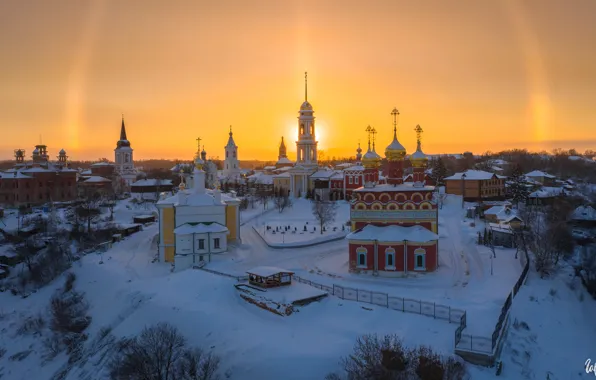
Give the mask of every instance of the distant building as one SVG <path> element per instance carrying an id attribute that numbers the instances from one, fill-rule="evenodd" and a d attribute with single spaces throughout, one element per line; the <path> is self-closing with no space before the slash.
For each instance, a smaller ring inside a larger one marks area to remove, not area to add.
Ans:
<path id="1" fill-rule="evenodd" d="M 240 167 L 238 157 L 238 146 L 234 143 L 232 128 L 230 127 L 228 142 L 224 148 L 225 150 L 225 157 L 223 170 L 223 174 L 226 179 L 232 181 L 240 179 Z"/>
<path id="2" fill-rule="evenodd" d="M 117 142 L 117 146 L 114 150 L 115 158 L 115 172 L 119 178 L 123 189 L 129 189 L 131 184 L 136 180 L 138 173 L 134 166 L 133 157 L 133 150 L 127 136 L 124 120 L 122 117 L 120 136 L 120 138 Z"/>
<path id="3" fill-rule="evenodd" d="M 536 182 L 537 182 L 545 186 L 550 186 L 554 184 L 556 179 L 556 176 L 537 170 L 527 173 L 525 176 Z"/>
<path id="4" fill-rule="evenodd" d="M 173 187 L 172 180 L 166 179 L 143 179 L 133 183 L 131 186 L 131 197 L 142 200 L 153 200 L 157 201 L 159 198 L 159 194 L 163 192 L 173 192 Z"/>
<path id="5" fill-rule="evenodd" d="M 69 167 L 67 153 L 62 149 L 59 153 L 56 161 L 51 161 L 45 144 L 35 145 L 30 161 L 25 160 L 26 154 L 24 149 L 16 149 L 14 153 L 15 161 L 14 168 L 0 174 L 0 205 L 11 206 L 30 206 L 54 202 L 66 202 L 75 200 L 77 196 L 77 171 Z"/>
<path id="6" fill-rule="evenodd" d="M 499 200 L 505 198 L 505 176 L 501 176 L 497 174 L 479 170 L 467 170 L 467 171 L 454 174 L 444 180 L 447 194 L 462 195 L 466 201 Z"/>

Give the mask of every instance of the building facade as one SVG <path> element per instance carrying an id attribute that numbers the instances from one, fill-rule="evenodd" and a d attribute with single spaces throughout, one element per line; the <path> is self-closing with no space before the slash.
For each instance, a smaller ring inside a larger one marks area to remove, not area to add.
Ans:
<path id="1" fill-rule="evenodd" d="M 231 181 L 238 180 L 240 177 L 240 169 L 238 157 L 238 147 L 235 143 L 233 137 L 232 127 L 230 126 L 229 136 L 228 141 L 225 147 L 225 157 L 223 170 L 223 174 L 225 178 Z"/>
<path id="2" fill-rule="evenodd" d="M 116 174 L 120 179 L 124 189 L 129 189 L 131 184 L 137 179 L 137 171 L 135 170 L 133 158 L 133 150 L 127 136 L 124 120 L 122 117 L 120 136 L 120 138 L 117 142 L 117 146 L 114 150 L 115 158 L 115 165 L 114 169 Z"/>
<path id="3" fill-rule="evenodd" d="M 349 267 L 351 271 L 376 275 L 393 276 L 406 274 L 410 272 L 432 272 L 438 267 L 438 209 L 435 197 L 435 187 L 425 184 L 424 173 L 428 160 L 427 156 L 422 152 L 420 138 L 421 128 L 417 127 L 418 139 L 417 150 L 409 159 L 415 171 L 413 181 L 409 183 L 404 183 L 403 171 L 406 150 L 397 138 L 397 117 L 399 113 L 395 108 L 392 113 L 394 117 L 394 133 L 392 142 L 385 149 L 387 184 L 381 184 L 378 169 L 381 159 L 375 151 L 374 140 L 371 148 L 370 139 L 377 132 L 369 126 L 369 147 L 362 159 L 364 184 L 353 191 L 350 206 L 351 233 L 346 237 L 349 241 Z"/>
<path id="4" fill-rule="evenodd" d="M 505 181 L 506 177 L 492 173 L 479 170 L 468 170 L 465 172 L 458 173 L 444 179 L 445 185 L 445 189 L 447 194 L 461 195 L 466 201 L 501 200 L 505 198 Z"/>
<path id="5" fill-rule="evenodd" d="M 69 202 L 77 199 L 77 171 L 68 167 L 68 157 L 63 148 L 59 153 L 56 161 L 51 161 L 45 144 L 35 145 L 30 161 L 25 160 L 26 154 L 24 149 L 15 149 L 15 168 L 0 173 L 0 205 L 12 207 L 23 206 L 27 207 L 55 202 Z"/>
<path id="6" fill-rule="evenodd" d="M 223 195 L 218 189 L 208 191 L 205 186 L 205 173 L 203 169 L 204 162 L 199 154 L 195 159 L 195 167 L 193 173 L 193 187 L 187 191 L 183 181 L 177 194 L 170 197 L 165 197 L 157 202 L 159 222 L 159 261 L 173 263 L 176 270 L 181 270 L 210 261 L 213 255 L 226 252 L 229 242 L 240 241 L 239 199 Z"/>

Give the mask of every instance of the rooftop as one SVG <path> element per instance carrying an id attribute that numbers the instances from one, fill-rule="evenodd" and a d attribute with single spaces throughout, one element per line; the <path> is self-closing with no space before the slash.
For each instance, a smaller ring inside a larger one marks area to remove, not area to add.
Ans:
<path id="1" fill-rule="evenodd" d="M 596 221 L 596 210 L 590 206 L 580 206 L 575 209 L 571 215 L 571 219 L 574 220 L 592 221 Z"/>
<path id="2" fill-rule="evenodd" d="M 189 234 L 214 233 L 229 233 L 228 228 L 218 223 L 212 222 L 214 223 L 199 223 L 195 224 L 191 223 L 186 223 L 174 229 L 173 233 L 182 235 Z"/>
<path id="3" fill-rule="evenodd" d="M 497 175 L 497 174 L 480 170 L 468 170 L 464 172 L 457 173 L 449 177 L 446 177 L 445 180 L 462 180 L 462 176 L 465 174 L 464 180 L 489 180 L 495 178 L 503 179 L 507 177 Z"/>
<path id="4" fill-rule="evenodd" d="M 369 225 L 368 225 L 363 228 L 347 235 L 345 239 L 352 240 L 356 240 L 373 241 L 377 240 L 385 242 L 399 242 L 404 241 L 419 242 L 419 243 L 439 240 L 439 236 L 427 229 L 419 225 L 411 226 L 407 227 L 394 225 L 380 226 Z"/>
<path id="5" fill-rule="evenodd" d="M 168 179 L 145 179 L 134 182 L 131 186 L 132 187 L 149 186 L 171 186 L 172 184 L 172 180 Z"/>
<path id="6" fill-rule="evenodd" d="M 432 186 L 422 186 L 409 182 L 411 183 L 397 184 L 399 185 L 387 184 L 383 184 L 377 185 L 373 187 L 361 187 L 355 190 L 355 192 L 385 192 L 408 191 L 434 191 L 436 187 Z"/>
<path id="7" fill-rule="evenodd" d="M 535 170 L 526 174 L 526 176 L 531 177 L 543 177 L 552 179 L 556 178 L 556 177 L 545 172 L 539 170 Z"/>
<path id="8" fill-rule="evenodd" d="M 262 277 L 268 277 L 281 273 L 288 273 L 293 274 L 294 272 L 282 268 L 269 266 L 259 266 L 246 271 L 246 273 L 256 275 Z"/>

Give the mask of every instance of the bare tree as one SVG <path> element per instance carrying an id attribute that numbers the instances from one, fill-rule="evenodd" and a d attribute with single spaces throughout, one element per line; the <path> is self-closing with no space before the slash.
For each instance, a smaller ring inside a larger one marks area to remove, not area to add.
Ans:
<path id="1" fill-rule="evenodd" d="M 288 195 L 283 191 L 282 191 L 275 195 L 274 199 L 274 203 L 276 207 L 280 213 L 287 207 L 291 207 L 291 201 Z"/>
<path id="2" fill-rule="evenodd" d="M 213 380 L 217 379 L 216 372 L 219 365 L 219 359 L 209 353 L 205 353 L 199 349 L 186 347 L 186 340 L 176 328 L 166 323 L 160 323 L 155 326 L 145 328 L 138 337 L 122 340 L 119 345 L 120 350 L 110 365 L 110 378 L 114 380 Z"/>
<path id="3" fill-rule="evenodd" d="M 337 207 L 336 203 L 330 201 L 316 200 L 312 202 L 312 212 L 315 217 L 318 221 L 320 226 L 320 233 L 323 234 L 323 228 L 331 223 L 335 220 L 336 215 Z"/>
<path id="4" fill-rule="evenodd" d="M 96 220 L 99 216 L 99 204 L 101 200 L 101 194 L 93 189 L 86 189 L 82 192 L 79 204 L 77 208 L 77 212 L 80 217 L 86 220 L 87 224 L 87 232 L 90 233 L 91 231 L 91 226 L 92 222 Z"/>

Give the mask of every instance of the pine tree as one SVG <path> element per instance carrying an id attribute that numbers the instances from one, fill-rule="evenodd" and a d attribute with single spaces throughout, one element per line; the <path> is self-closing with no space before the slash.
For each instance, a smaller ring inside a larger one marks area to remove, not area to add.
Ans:
<path id="1" fill-rule="evenodd" d="M 517 164 L 509 180 L 509 191 L 514 202 L 518 207 L 520 202 L 526 202 L 529 194 L 529 189 L 527 188 L 525 180 L 523 176 L 522 170 L 519 164 Z"/>
<path id="2" fill-rule="evenodd" d="M 446 176 L 446 168 L 444 163 L 441 157 L 438 157 L 438 159 L 434 161 L 434 162 L 431 175 L 432 178 L 435 182 L 437 186 L 443 185 L 444 183 L 444 179 Z"/>

